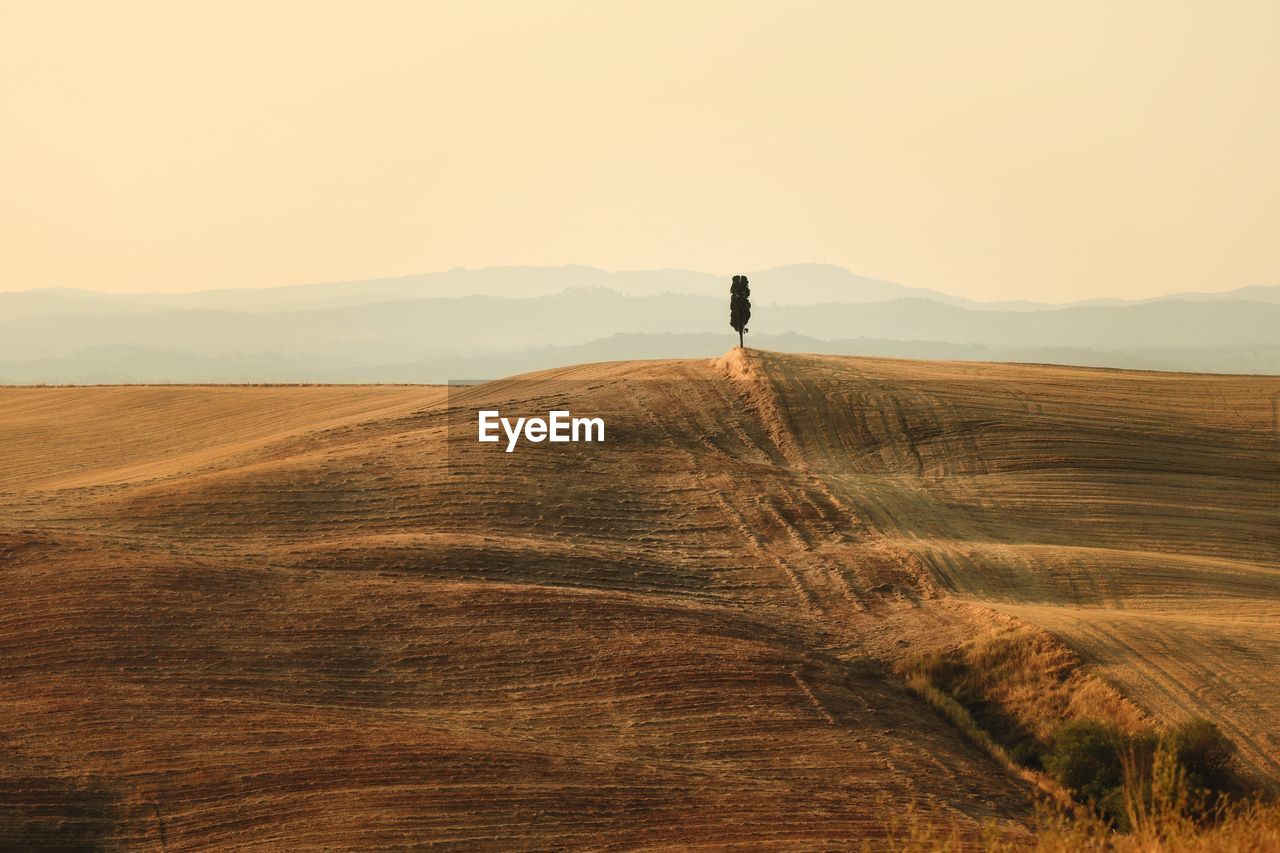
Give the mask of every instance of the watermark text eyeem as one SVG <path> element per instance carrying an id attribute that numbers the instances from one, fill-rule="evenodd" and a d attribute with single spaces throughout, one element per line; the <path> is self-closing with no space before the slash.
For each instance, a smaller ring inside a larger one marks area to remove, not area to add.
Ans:
<path id="1" fill-rule="evenodd" d="M 480 442 L 497 443 L 501 441 L 500 428 L 505 435 L 507 443 L 505 451 L 511 454 L 521 438 L 534 443 L 548 441 L 554 443 L 605 442 L 605 424 L 602 418 L 573 417 L 568 410 L 551 410 L 546 419 L 539 417 L 520 417 L 513 420 L 502 416 L 498 410 L 480 410 L 478 414 L 478 438 Z"/>

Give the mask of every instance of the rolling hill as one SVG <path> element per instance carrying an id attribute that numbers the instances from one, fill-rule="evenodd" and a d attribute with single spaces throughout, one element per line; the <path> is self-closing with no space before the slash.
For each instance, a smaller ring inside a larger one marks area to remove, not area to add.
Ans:
<path id="1" fill-rule="evenodd" d="M 606 363 L 565 368 L 469 386 L 0 388 L 0 842 L 118 843 L 145 848 L 261 845 L 284 849 L 441 843 L 530 847 L 680 845 L 831 847 L 884 836 L 890 819 L 915 804 L 976 833 L 989 821 L 1014 838 L 1026 831 L 1033 785 L 979 749 L 907 687 L 901 673 L 913 658 L 990 636 L 1056 661 L 1007 704 L 1034 736 L 1039 721 L 1091 711 L 1125 721 L 1210 716 L 1240 745 L 1243 769 L 1264 785 L 1280 783 L 1280 693 L 1272 674 L 1280 642 L 1280 378 L 732 352 L 721 359 Z M 605 444 L 501 448 L 474 442 L 477 408 L 527 415 L 561 407 L 607 420 Z"/>

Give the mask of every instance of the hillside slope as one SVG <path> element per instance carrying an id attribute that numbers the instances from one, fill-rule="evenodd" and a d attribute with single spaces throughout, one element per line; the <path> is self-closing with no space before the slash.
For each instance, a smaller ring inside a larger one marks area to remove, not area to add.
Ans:
<path id="1" fill-rule="evenodd" d="M 1175 720 L 1195 713 L 1217 720 L 1240 745 L 1246 762 L 1261 777 L 1280 780 L 1280 694 L 1270 673 L 1280 658 L 1280 421 L 1280 378 L 1145 373 L 1018 365 L 978 365 L 812 357 L 763 358 L 761 367 L 782 400 L 789 427 L 800 433 L 806 461 L 879 532 L 926 563 L 941 586 L 963 600 L 979 601 L 1048 629 L 1079 651 L 1127 695 L 1161 718 Z"/>
<path id="2" fill-rule="evenodd" d="M 1280 444 L 1274 432 L 1280 379 L 1157 375 L 1074 369 L 732 353 L 726 359 L 586 365 L 467 388 L 355 387 L 0 389 L 0 839 L 115 840 L 139 846 L 392 846 L 434 841 L 526 846 L 694 843 L 826 847 L 884 833 L 886 818 L 917 802 L 975 828 L 992 819 L 1014 833 L 1029 814 L 1028 790 L 910 693 L 892 671 L 904 657 L 1021 620 L 1050 628 L 1149 712 L 1169 719 L 1194 711 L 1224 721 L 1256 775 L 1278 778 L 1277 688 L 1267 680 L 1278 649 Z M 606 418 L 606 444 L 502 449 L 477 443 L 466 413 L 488 407 L 525 414 L 561 407 Z"/>

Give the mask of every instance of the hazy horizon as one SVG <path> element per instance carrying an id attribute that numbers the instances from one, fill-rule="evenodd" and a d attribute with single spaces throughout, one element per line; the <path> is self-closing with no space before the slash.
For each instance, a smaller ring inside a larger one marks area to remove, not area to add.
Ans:
<path id="1" fill-rule="evenodd" d="M 733 272 L 809 262 L 833 264 L 866 276 L 983 300 L 1078 301 L 1279 284 L 1280 115 L 1272 106 L 1280 65 L 1271 41 L 1280 27 L 1280 6 L 1263 2 L 1207 3 L 908 5 L 809 3 L 764 9 L 723 2 L 649 4 L 642 12 L 588 3 L 497 3 L 474 7 L 385 2 L 360 7 L 296 2 L 192 6 L 137 2 L 8 5 L 0 14 L 0 105 L 9 120 L 0 145 L 0 290 L 64 287 L 114 292 L 182 292 L 380 278 L 464 267 L 586 265 L 608 270 L 681 269 Z"/>
<path id="2" fill-rule="evenodd" d="M 563 264 L 506 264 L 476 267 L 459 266 L 386 275 L 315 281 L 293 281 L 261 284 L 253 286 L 232 284 L 181 290 L 110 289 L 88 286 L 72 287 L 61 285 L 8 288 L 0 285 L 0 293 L 17 293 L 66 290 L 124 297 L 196 295 L 227 290 L 271 290 L 304 289 L 310 286 L 388 282 L 400 280 L 437 277 L 458 273 L 480 273 L 536 271 L 543 272 L 590 270 L 612 275 L 679 273 L 724 278 L 726 287 L 733 274 L 671 265 L 644 269 L 614 269 L 587 264 L 568 262 Z M 1103 296 L 1061 300 L 1047 298 L 1036 300 L 1028 298 L 990 299 L 970 298 L 943 288 L 865 276 L 843 266 L 813 261 L 796 261 L 761 270 L 746 270 L 748 274 L 756 276 L 790 268 L 830 268 L 860 279 L 868 279 L 911 290 L 933 291 L 940 295 L 969 300 L 977 304 L 990 304 L 1024 302 L 1046 306 L 1068 306 L 1079 303 L 1104 302 L 1138 302 L 1174 298 L 1184 294 L 1197 295 L 1226 295 L 1250 288 L 1279 286 L 1271 281 L 1226 287 L 1207 287 L 1190 290 L 1153 292 L 1143 297 Z M 764 280 L 764 291 L 756 295 L 778 300 L 779 294 L 770 290 L 769 285 L 787 285 L 785 281 Z M 572 290 L 576 287 L 570 279 L 565 289 Z M 423 294 L 421 298 L 431 298 L 431 294 Z M 787 296 L 785 288 L 780 295 Z"/>
<path id="3" fill-rule="evenodd" d="M 738 340 L 726 321 L 725 277 L 675 270 L 616 273 L 577 266 L 553 268 L 490 268 L 387 279 L 314 284 L 274 289 L 236 289 L 173 294 L 106 294 L 78 291 L 0 292 L 0 383 L 105 382 L 443 381 L 453 377 L 502 376 L 584 362 L 656 358 L 700 358 L 719 354 Z M 806 265 L 751 273 L 753 309 L 747 345 L 766 349 L 937 359 L 1031 362 L 1218 373 L 1280 373 L 1280 286 L 1130 302 L 1105 301 L 1071 305 L 971 302 L 951 295 L 858 276 L 840 268 Z"/>

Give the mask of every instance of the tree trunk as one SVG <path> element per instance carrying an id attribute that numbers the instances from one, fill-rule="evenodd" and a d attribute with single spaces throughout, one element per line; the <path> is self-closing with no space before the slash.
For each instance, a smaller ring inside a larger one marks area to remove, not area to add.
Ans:
<path id="1" fill-rule="evenodd" d="M 739 330 L 740 342 L 740 348 L 744 348 L 743 337 L 743 332 L 740 328 Z"/>

